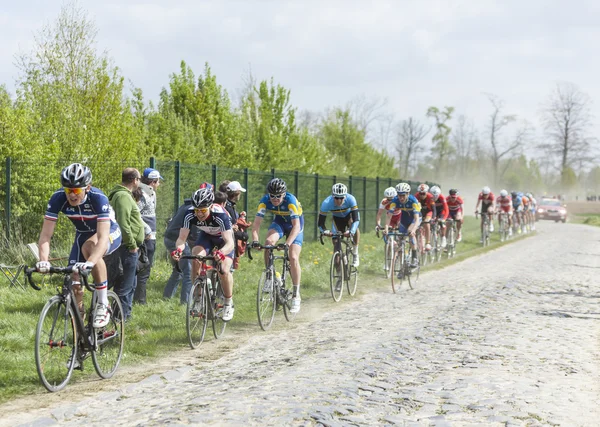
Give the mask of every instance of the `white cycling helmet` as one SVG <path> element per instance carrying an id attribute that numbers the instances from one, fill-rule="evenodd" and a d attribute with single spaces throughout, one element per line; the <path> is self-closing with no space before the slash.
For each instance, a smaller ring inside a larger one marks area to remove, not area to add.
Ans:
<path id="1" fill-rule="evenodd" d="M 507 197 L 508 195 L 508 194 L 507 190 L 503 189 L 500 192 L 500 196 L 503 197 Z"/>
<path id="2" fill-rule="evenodd" d="M 395 188 L 394 187 L 390 187 L 384 190 L 384 197 L 389 198 L 389 199 L 394 198 L 397 194 L 397 192 Z"/>
<path id="3" fill-rule="evenodd" d="M 432 187 L 431 187 L 430 191 L 436 201 L 441 193 L 441 190 L 439 186 L 434 186 Z"/>
<path id="4" fill-rule="evenodd" d="M 401 193 L 410 193 L 411 189 L 410 185 L 407 183 L 400 183 L 396 186 L 396 190 L 398 194 Z"/>
<path id="5" fill-rule="evenodd" d="M 427 184 L 423 183 L 418 186 L 418 192 L 423 194 L 428 192 L 429 190 L 429 186 Z"/>
<path id="6" fill-rule="evenodd" d="M 335 197 L 341 197 L 346 196 L 347 192 L 347 186 L 342 183 L 337 183 L 333 185 L 332 190 L 332 195 Z"/>
<path id="7" fill-rule="evenodd" d="M 484 186 L 482 190 L 482 194 L 486 195 L 490 194 L 491 190 L 488 186 Z"/>

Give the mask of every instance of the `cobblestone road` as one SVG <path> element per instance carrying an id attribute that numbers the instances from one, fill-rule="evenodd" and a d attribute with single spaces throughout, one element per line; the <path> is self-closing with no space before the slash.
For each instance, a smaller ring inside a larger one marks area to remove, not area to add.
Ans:
<path id="1" fill-rule="evenodd" d="M 117 391 L 101 393 L 77 402 L 9 415 L 0 421 L 0 425 L 135 425 L 340 425 L 406 425 L 413 426 L 527 425 L 600 426 L 600 229 L 570 224 L 540 223 L 538 235 L 440 270 L 423 274 L 415 290 L 393 295 L 389 286 L 379 288 L 353 303 L 340 306 L 331 302 L 330 311 L 311 314 L 301 312 L 298 323 L 274 332 L 263 333 L 259 330 L 243 344 L 215 361 L 175 369 L 126 386 Z M 283 317 L 277 317 L 275 322 L 284 323 Z"/>

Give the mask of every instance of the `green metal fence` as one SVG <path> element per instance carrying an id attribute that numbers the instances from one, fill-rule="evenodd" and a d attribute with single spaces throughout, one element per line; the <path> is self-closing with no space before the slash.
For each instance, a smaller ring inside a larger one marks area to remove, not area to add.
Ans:
<path id="1" fill-rule="evenodd" d="M 106 161 L 82 162 L 91 168 L 94 177 L 93 184 L 107 194 L 114 185 L 120 182 L 122 168 L 135 167 L 141 171 L 148 166 L 156 168 L 165 179 L 157 190 L 157 222 L 159 234 L 163 231 L 168 221 L 185 198 L 189 198 L 202 182 L 208 181 L 217 187 L 224 180 L 238 180 L 246 190 L 238 204 L 238 211 L 247 210 L 250 221 L 254 216 L 259 200 L 265 194 L 267 182 L 275 176 L 286 180 L 288 188 L 302 204 L 305 220 L 305 239 L 316 239 L 318 214 L 321 203 L 331 192 L 332 185 L 338 181 L 347 185 L 350 193 L 356 197 L 360 210 L 362 231 L 373 228 L 376 214 L 384 189 L 404 180 L 395 178 L 342 177 L 300 173 L 296 171 L 285 171 L 273 169 L 267 172 L 188 163 L 177 161 L 163 161 L 152 158 L 148 161 L 130 162 Z M 72 162 L 66 161 L 44 163 L 8 159 L 0 167 L 0 198 L 5 201 L 0 209 L 0 230 L 7 239 L 26 242 L 37 240 L 47 202 L 53 192 L 60 188 L 59 174 L 63 167 Z M 72 239 L 72 233 L 67 221 L 61 220 L 57 229 L 57 238 Z M 405 180 L 416 190 L 417 182 Z"/>

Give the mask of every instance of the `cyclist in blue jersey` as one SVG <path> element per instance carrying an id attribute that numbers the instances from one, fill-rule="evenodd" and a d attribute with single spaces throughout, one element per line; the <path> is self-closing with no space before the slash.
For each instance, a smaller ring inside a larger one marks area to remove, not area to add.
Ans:
<path id="1" fill-rule="evenodd" d="M 352 236 L 354 244 L 353 261 L 353 266 L 358 268 L 359 264 L 358 248 L 360 237 L 359 227 L 360 221 L 360 215 L 355 197 L 347 192 L 347 187 L 342 183 L 335 183 L 332 188 L 332 194 L 325 199 L 321 205 L 318 221 L 319 230 L 325 235 L 330 236 L 332 231 L 325 229 L 325 225 L 327 212 L 331 212 L 333 219 L 333 230 L 343 232 L 347 236 Z"/>
<path id="2" fill-rule="evenodd" d="M 286 237 L 285 243 L 289 249 L 290 269 L 293 285 L 293 297 L 291 301 L 292 305 L 290 309 L 290 313 L 297 313 L 300 309 L 301 302 L 300 289 L 301 271 L 299 259 L 302 247 L 304 220 L 301 204 L 292 193 L 287 192 L 286 182 L 279 178 L 274 178 L 267 184 L 267 193 L 260 199 L 255 220 L 252 227 L 252 247 L 259 246 L 258 241 L 261 224 L 267 211 L 273 214 L 274 218 L 267 232 L 266 245 L 275 245 L 280 238 Z M 265 264 L 267 261 L 267 253 L 265 253 Z"/>
<path id="3" fill-rule="evenodd" d="M 214 203 L 215 196 L 211 188 L 206 187 L 195 191 L 192 197 L 192 206 L 188 207 L 188 212 L 183 218 L 175 250 L 170 254 L 175 261 L 179 261 L 184 249 L 192 226 L 198 226 L 198 236 L 191 254 L 204 256 L 210 252 L 222 267 L 217 270 L 220 278 L 224 297 L 223 320 L 227 322 L 233 318 L 234 308 L 232 299 L 233 287 L 233 277 L 231 271 L 234 255 L 234 239 L 230 216 L 221 205 Z M 202 264 L 195 259 L 192 271 L 192 283 L 199 273 Z"/>
<path id="4" fill-rule="evenodd" d="M 48 203 L 38 244 L 40 261 L 36 263 L 36 269 L 43 273 L 48 272 L 51 266 L 48 260 L 50 249 L 50 244 L 60 212 L 66 215 L 74 225 L 76 230 L 75 240 L 70 253 L 69 260 L 69 265 L 75 265 L 79 271 L 90 270 L 96 286 L 98 301 L 96 305 L 93 323 L 93 328 L 102 328 L 108 324 L 110 317 L 108 306 L 107 287 L 107 270 L 103 257 L 115 251 L 121 245 L 121 231 L 115 220 L 113 212 L 106 195 L 97 188 L 91 186 L 92 174 L 89 168 L 78 163 L 74 163 L 63 169 L 61 173 L 61 181 L 63 188 L 55 192 Z M 73 278 L 75 296 L 81 311 L 84 291 L 81 287 L 79 275 L 74 273 Z"/>
<path id="5" fill-rule="evenodd" d="M 515 218 L 514 225 L 517 229 L 517 234 L 521 234 L 521 225 L 523 221 L 524 204 L 522 198 L 522 193 L 514 191 L 513 190 L 511 194 L 512 200 L 513 211 Z"/>
<path id="6" fill-rule="evenodd" d="M 412 251 L 412 256 L 411 267 L 415 268 L 418 266 L 417 251 L 417 245 L 415 233 L 421 222 L 421 208 L 420 204 L 414 195 L 410 194 L 411 189 L 409 184 L 405 183 L 400 183 L 396 186 L 397 196 L 389 203 L 384 232 L 386 235 L 394 212 L 401 211 L 401 215 L 399 227 L 399 232 L 409 234 Z"/>

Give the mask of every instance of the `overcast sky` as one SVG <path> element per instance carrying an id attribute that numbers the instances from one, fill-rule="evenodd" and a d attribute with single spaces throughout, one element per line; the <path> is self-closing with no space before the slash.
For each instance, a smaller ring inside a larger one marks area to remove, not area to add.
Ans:
<path id="1" fill-rule="evenodd" d="M 212 1 L 148 0 L 83 0 L 78 3 L 96 24 L 98 46 L 112 57 L 126 78 L 142 89 L 146 98 L 156 100 L 160 89 L 168 84 L 169 74 L 179 71 L 179 62 L 184 59 L 198 76 L 207 61 L 221 84 L 233 97 L 250 69 L 258 80 L 271 78 L 291 90 L 292 104 L 300 109 L 322 111 L 328 107 L 343 105 L 358 95 L 388 99 L 388 110 L 399 120 L 414 116 L 424 121 L 428 106 L 455 106 L 457 115 L 464 114 L 474 120 L 477 127 L 482 129 L 491 106 L 483 93 L 493 93 L 505 101 L 507 113 L 518 114 L 538 126 L 539 108 L 558 81 L 572 82 L 593 99 L 594 127 L 600 129 L 596 106 L 600 100 L 600 61 L 597 49 L 600 44 L 600 2 L 579 0 L 562 1 L 552 0 L 389 1 L 313 0 L 292 1 L 278 0 Z M 13 91 L 18 71 L 14 64 L 14 54 L 32 49 L 34 35 L 46 24 L 52 23 L 59 14 L 61 2 L 45 0 L 11 2 L 5 0 L 0 11 L 0 82 Z"/>

